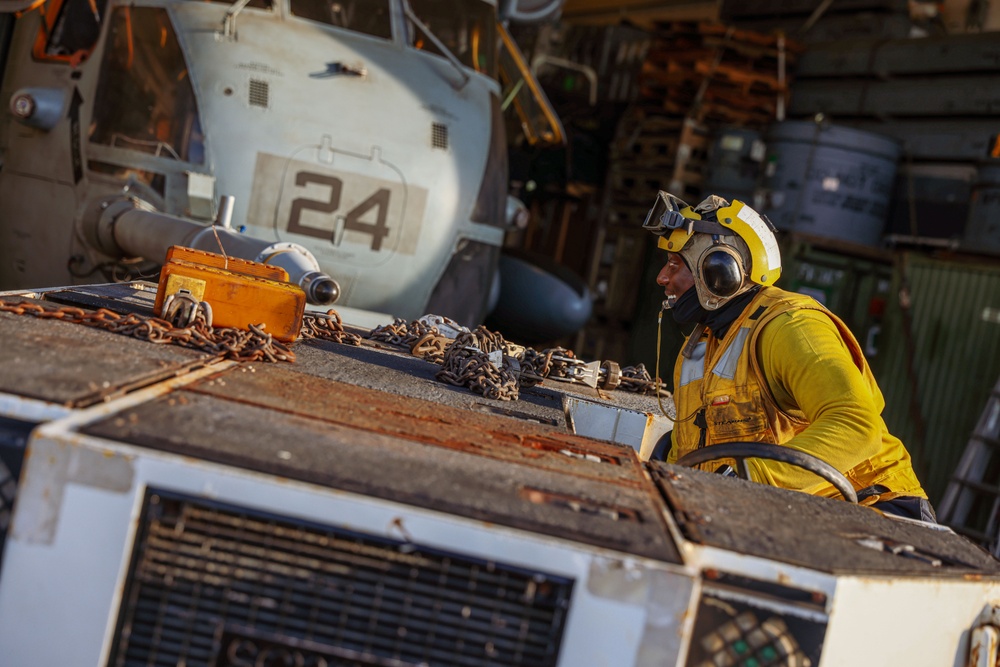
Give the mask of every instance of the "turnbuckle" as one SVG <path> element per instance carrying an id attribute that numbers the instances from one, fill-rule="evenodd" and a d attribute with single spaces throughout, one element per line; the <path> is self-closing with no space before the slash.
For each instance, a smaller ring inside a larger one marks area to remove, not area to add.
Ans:
<path id="1" fill-rule="evenodd" d="M 552 360 L 566 364 L 566 377 L 549 376 L 550 379 L 583 384 L 595 389 L 600 385 L 600 389 L 612 390 L 618 387 L 621 381 L 621 371 L 619 365 L 613 361 L 599 362 L 601 361 L 586 362 L 573 358 L 553 356 Z"/>

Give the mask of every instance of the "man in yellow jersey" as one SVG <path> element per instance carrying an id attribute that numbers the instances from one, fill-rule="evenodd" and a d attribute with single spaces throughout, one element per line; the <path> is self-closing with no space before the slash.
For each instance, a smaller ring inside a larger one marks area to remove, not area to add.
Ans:
<path id="1" fill-rule="evenodd" d="M 643 226 L 659 237 L 658 246 L 668 251 L 668 260 L 656 279 L 668 298 L 664 303 L 680 326 L 693 327 L 674 369 L 674 398 L 678 414 L 666 460 L 671 463 L 703 447 L 732 442 L 771 443 L 810 454 L 833 466 L 846 477 L 862 502 L 886 513 L 934 522 L 934 512 L 911 466 L 910 457 L 900 440 L 889 433 L 881 415 L 885 402 L 858 343 L 844 323 L 814 299 L 773 287 L 782 267 L 772 224 L 742 202 L 711 196 L 694 207 L 661 190 Z M 786 463 L 754 458 L 747 461 L 750 477 L 756 481 L 826 497 L 843 497 L 835 486 L 812 473 Z M 707 463 L 700 467 L 717 468 L 721 463 Z"/>

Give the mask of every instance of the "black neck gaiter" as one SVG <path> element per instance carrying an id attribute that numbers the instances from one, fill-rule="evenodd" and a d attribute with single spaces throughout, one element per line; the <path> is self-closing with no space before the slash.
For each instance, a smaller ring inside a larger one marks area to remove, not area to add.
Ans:
<path id="1" fill-rule="evenodd" d="M 708 311 L 702 307 L 697 297 L 696 289 L 692 287 L 678 298 L 673 308 L 673 317 L 678 324 L 685 328 L 698 323 L 703 323 L 709 328 L 717 339 L 723 338 L 734 321 L 739 316 L 760 290 L 761 286 L 756 286 L 731 300 L 719 309 Z"/>
<path id="2" fill-rule="evenodd" d="M 702 308 L 698 299 L 695 287 L 693 285 L 677 299 L 672 308 L 672 316 L 676 323 L 685 329 L 703 321 L 708 312 Z"/>

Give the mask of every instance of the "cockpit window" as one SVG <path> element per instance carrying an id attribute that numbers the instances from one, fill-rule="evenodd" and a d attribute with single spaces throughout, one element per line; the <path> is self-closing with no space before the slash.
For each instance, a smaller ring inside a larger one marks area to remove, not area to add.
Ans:
<path id="1" fill-rule="evenodd" d="M 307 19 L 385 39 L 391 39 L 391 20 L 388 0 L 291 0 L 290 7 L 292 15 Z"/>
<path id="2" fill-rule="evenodd" d="M 43 12 L 42 23 L 32 52 L 36 59 L 68 62 L 76 66 L 83 62 L 90 54 L 98 38 L 107 0 L 56 0 L 39 9 Z"/>
<path id="3" fill-rule="evenodd" d="M 203 131 L 185 60 L 166 10 L 162 8 L 121 6 L 114 9 L 104 57 L 101 67 L 89 136 L 91 142 L 194 163 L 204 163 Z"/>
<path id="4" fill-rule="evenodd" d="M 481 0 L 408 0 L 413 12 L 452 53 L 463 64 L 492 77 L 496 77 L 497 37 L 495 28 L 497 19 L 494 6 Z M 416 48 L 443 56 L 434 43 L 414 25 L 409 25 L 410 43 Z"/>

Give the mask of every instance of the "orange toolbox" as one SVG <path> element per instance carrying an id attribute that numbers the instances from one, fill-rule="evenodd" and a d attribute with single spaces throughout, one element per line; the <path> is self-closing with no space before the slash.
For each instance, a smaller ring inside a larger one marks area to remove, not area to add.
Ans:
<path id="1" fill-rule="evenodd" d="M 264 331 L 282 342 L 293 342 L 299 335 L 306 303 L 306 294 L 299 286 L 289 283 L 287 271 L 279 267 L 179 246 L 172 246 L 168 251 L 161 271 L 155 304 L 155 314 L 160 317 L 166 298 L 185 289 L 196 301 L 206 301 L 211 306 L 213 326 L 246 329 L 251 325 L 264 325 Z"/>

